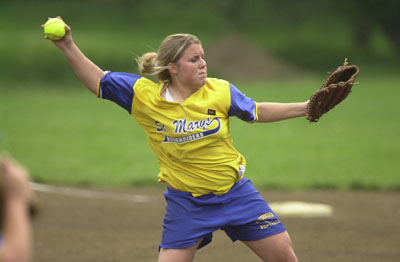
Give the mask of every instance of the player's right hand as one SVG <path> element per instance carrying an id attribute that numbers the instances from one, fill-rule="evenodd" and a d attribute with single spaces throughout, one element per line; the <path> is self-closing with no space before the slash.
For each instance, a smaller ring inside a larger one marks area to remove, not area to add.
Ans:
<path id="1" fill-rule="evenodd" d="M 71 31 L 71 29 L 66 23 L 65 27 L 66 33 L 64 37 L 62 39 L 58 40 L 49 40 L 53 42 L 56 46 L 62 49 L 66 48 L 67 47 L 73 43 Z M 61 16 L 57 16 L 56 18 L 63 20 Z M 42 24 L 41 27 L 44 28 L 44 24 Z M 50 17 L 49 17 L 48 20 L 52 18 Z M 46 39 L 48 39 L 47 37 L 45 36 Z"/>

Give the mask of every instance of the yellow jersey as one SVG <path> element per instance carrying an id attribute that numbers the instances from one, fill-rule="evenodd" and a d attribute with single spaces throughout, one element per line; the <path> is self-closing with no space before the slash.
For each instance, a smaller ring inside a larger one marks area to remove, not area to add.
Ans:
<path id="1" fill-rule="evenodd" d="M 191 193 L 195 196 L 211 193 L 218 195 L 224 194 L 229 191 L 232 186 L 242 178 L 246 163 L 245 158 L 234 148 L 229 129 L 229 116 L 236 116 L 245 121 L 252 122 L 257 121 L 256 103 L 227 81 L 213 78 L 207 78 L 206 84 L 194 93 L 182 103 L 172 102 L 161 97 L 161 93 L 168 87 L 168 82 L 162 82 L 156 83 L 148 79 L 135 74 L 111 72 L 107 72 L 99 82 L 98 93 L 99 97 L 113 101 L 128 111 L 141 126 L 147 135 L 149 145 L 157 158 L 160 169 L 158 176 L 159 182 L 166 182 L 172 187 L 178 190 Z"/>

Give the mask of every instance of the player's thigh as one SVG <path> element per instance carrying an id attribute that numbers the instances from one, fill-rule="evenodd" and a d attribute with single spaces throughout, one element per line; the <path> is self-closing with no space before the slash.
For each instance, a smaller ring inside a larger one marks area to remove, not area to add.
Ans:
<path id="1" fill-rule="evenodd" d="M 297 258 L 294 252 L 289 234 L 288 235 L 287 231 L 265 238 L 259 240 L 251 241 L 242 241 L 251 249 L 264 261 L 273 261 L 278 262 L 282 261 L 289 262 L 296 262 Z"/>
<path id="2" fill-rule="evenodd" d="M 178 249 L 169 249 L 161 248 L 159 253 L 158 262 L 189 262 L 193 261 L 196 251 L 202 240 L 201 238 L 194 246 L 186 248 Z"/>

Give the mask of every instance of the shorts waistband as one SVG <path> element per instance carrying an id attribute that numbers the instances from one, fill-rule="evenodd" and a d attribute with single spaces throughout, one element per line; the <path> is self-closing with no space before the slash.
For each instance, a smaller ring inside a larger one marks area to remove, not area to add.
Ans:
<path id="1" fill-rule="evenodd" d="M 222 195 L 218 195 L 211 192 L 211 193 L 206 194 L 196 197 L 197 198 L 219 196 L 223 196 L 228 194 L 233 190 L 234 190 L 242 185 L 248 181 L 249 181 L 246 177 L 242 177 L 242 179 L 235 183 L 233 185 L 229 191 L 226 194 Z M 169 193 L 167 194 L 180 195 L 184 196 L 187 195 L 193 196 L 194 195 L 190 192 L 181 191 L 173 188 L 171 186 L 167 185 L 166 193 L 167 192 Z"/>

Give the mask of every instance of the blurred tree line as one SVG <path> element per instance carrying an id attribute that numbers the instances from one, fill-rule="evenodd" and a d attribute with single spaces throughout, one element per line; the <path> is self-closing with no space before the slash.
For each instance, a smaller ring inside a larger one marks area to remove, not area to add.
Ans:
<path id="1" fill-rule="evenodd" d="M 156 49 L 163 37 L 171 33 L 186 32 L 198 35 L 208 45 L 225 34 L 235 33 L 249 39 L 269 53 L 282 57 L 297 65 L 310 70 L 318 69 L 329 61 L 337 62 L 350 54 L 352 62 L 399 68 L 400 48 L 400 1 L 396 0 L 256 0 L 206 0 L 198 1 L 176 0 L 61 0 L 57 1 L 43 0 L 0 0 L 0 28 L 1 32 L 0 51 L 4 56 L 0 61 L 0 70 L 15 76 L 22 70 L 33 76 L 41 76 L 48 72 L 48 77 L 62 73 L 68 68 L 63 60 L 51 57 L 55 52 L 44 43 L 40 26 L 48 16 L 62 15 L 72 27 L 75 38 L 89 57 L 95 57 L 99 63 L 108 64 L 121 71 L 132 66 L 132 59 L 122 66 L 129 52 L 142 53 L 149 46 Z M 49 61 L 52 65 L 45 65 L 42 61 Z"/>
<path id="2" fill-rule="evenodd" d="M 244 22 L 244 14 L 253 12 L 254 15 L 265 16 L 265 22 L 269 22 L 268 16 L 271 16 L 283 23 L 299 23 L 312 17 L 316 17 L 323 20 L 325 15 L 332 14 L 339 20 L 347 20 L 351 31 L 354 43 L 366 52 L 371 41 L 372 35 L 375 29 L 381 29 L 392 43 L 397 53 L 400 54 L 400 1 L 396 0 L 297 0 L 221 0 L 202 0 L 201 3 L 205 9 L 214 9 L 215 14 L 220 15 L 223 19 L 225 26 L 231 30 L 241 31 L 246 29 L 241 26 Z M 157 3 L 152 3 L 148 0 L 120 0 L 119 3 L 127 19 L 134 19 L 135 10 L 146 9 L 152 5 L 157 6 Z M 185 12 L 185 6 L 194 4 L 188 1 L 182 0 L 168 0 L 169 3 L 179 8 L 179 12 Z M 336 28 L 326 28 L 327 34 Z"/>
<path id="3" fill-rule="evenodd" d="M 333 15 L 338 20 L 346 20 L 351 31 L 354 43 L 362 49 L 367 52 L 372 36 L 374 29 L 381 29 L 392 42 L 397 53 L 400 54 L 400 1 L 396 0 L 362 0 L 300 0 L 296 1 L 274 0 L 261 0 L 257 1 L 237 0 L 225 0 L 216 2 L 216 8 L 230 26 L 239 30 L 240 26 L 241 18 L 246 11 L 249 3 L 256 8 L 263 8 L 266 16 L 272 15 L 283 23 L 288 23 L 297 24 L 313 17 L 323 20 L 325 15 Z M 329 34 L 331 30 L 336 30 L 336 28 L 326 28 L 326 33 Z M 273 7 L 274 13 L 268 12 L 268 7 Z"/>
<path id="4" fill-rule="evenodd" d="M 216 13 L 224 18 L 226 24 L 232 29 L 240 30 L 241 19 L 251 6 L 260 11 L 265 12 L 265 16 L 271 15 L 266 8 L 272 6 L 281 20 L 288 22 L 298 23 L 313 16 L 324 14 L 333 13 L 337 15 L 337 19 L 349 20 L 355 43 L 366 50 L 371 38 L 372 30 L 377 27 L 381 28 L 393 43 L 398 53 L 400 53 L 400 1 L 396 0 L 334 0 L 294 0 L 290 1 L 280 0 L 202 0 L 201 4 L 204 8 L 215 9 Z M 136 17 L 132 14 L 138 9 L 146 9 L 152 4 L 157 5 L 157 3 L 151 3 L 147 0 L 120 0 L 113 3 L 120 4 L 126 18 L 129 19 Z M 165 2 L 168 2 L 181 7 L 179 11 L 185 12 L 185 5 L 190 5 L 189 1 L 181 0 L 170 0 Z M 329 27 L 326 32 L 329 33 Z"/>
<path id="5" fill-rule="evenodd" d="M 360 1 L 354 0 L 341 0 L 337 2 L 340 3 L 341 9 L 349 15 L 352 19 L 354 41 L 358 46 L 364 50 L 366 50 L 371 41 L 371 35 L 374 28 L 379 27 L 393 43 L 397 54 L 400 54 L 400 17 L 399 13 L 400 9 L 400 1 L 394 0 L 379 1 L 369 0 Z M 349 5 L 349 9 L 343 8 Z"/>

